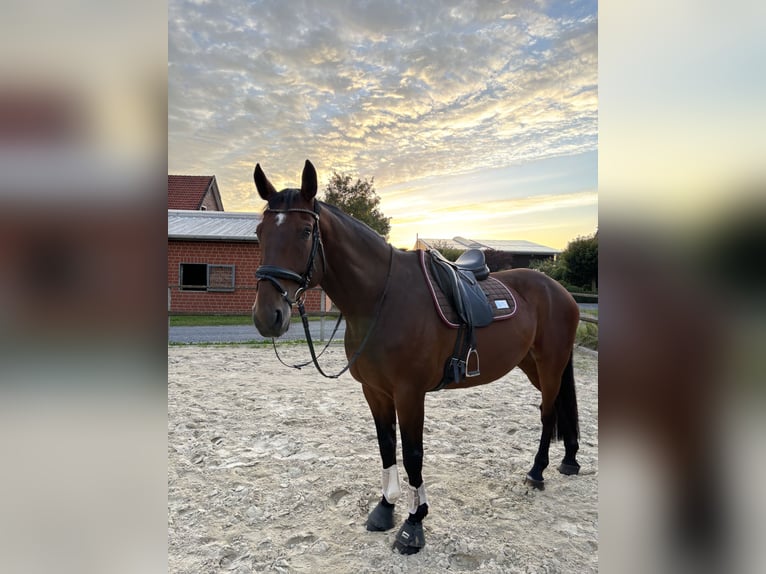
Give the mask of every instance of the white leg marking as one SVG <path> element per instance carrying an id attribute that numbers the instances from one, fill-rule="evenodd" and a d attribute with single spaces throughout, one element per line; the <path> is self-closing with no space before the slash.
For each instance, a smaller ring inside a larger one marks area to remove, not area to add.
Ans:
<path id="1" fill-rule="evenodd" d="M 388 502 L 392 504 L 398 499 L 401 493 L 400 486 L 400 480 L 397 465 L 395 464 L 382 470 L 382 493 Z"/>
<path id="2" fill-rule="evenodd" d="M 425 481 L 418 488 L 408 485 L 409 493 L 409 514 L 415 514 L 419 506 L 428 502 L 425 489 Z"/>

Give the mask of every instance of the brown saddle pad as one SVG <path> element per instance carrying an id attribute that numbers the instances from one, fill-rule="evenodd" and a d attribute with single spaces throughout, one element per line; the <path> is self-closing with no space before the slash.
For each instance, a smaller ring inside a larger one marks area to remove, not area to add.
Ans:
<path id="1" fill-rule="evenodd" d="M 481 287 L 491 304 L 493 315 L 493 321 L 508 319 L 514 315 L 517 307 L 514 295 L 505 285 L 492 277 L 478 283 Z M 459 328 L 460 320 L 446 296 L 436 283 L 431 273 L 430 267 L 425 260 L 425 252 L 419 249 L 419 258 L 426 283 L 429 288 L 437 313 L 445 324 L 453 328 Z"/>

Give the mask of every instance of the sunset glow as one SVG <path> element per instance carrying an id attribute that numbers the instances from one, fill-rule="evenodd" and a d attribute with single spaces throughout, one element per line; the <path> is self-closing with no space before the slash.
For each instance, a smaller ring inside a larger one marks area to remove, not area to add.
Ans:
<path id="1" fill-rule="evenodd" d="M 392 218 L 391 242 L 398 247 L 413 247 L 417 235 L 435 237 L 469 236 L 502 239 L 527 239 L 562 249 L 575 236 L 593 233 L 597 226 L 597 11 L 596 2 L 549 3 L 507 1 L 446 4 L 429 0 L 410 5 L 362 4 L 259 2 L 203 3 L 172 0 L 169 5 L 168 123 L 169 173 L 215 175 L 227 211 L 258 211 L 262 206 L 252 183 L 253 166 L 260 163 L 277 188 L 298 186 L 302 164 L 308 157 L 317 168 L 322 188 L 334 172 L 374 180 L 384 214 Z"/>

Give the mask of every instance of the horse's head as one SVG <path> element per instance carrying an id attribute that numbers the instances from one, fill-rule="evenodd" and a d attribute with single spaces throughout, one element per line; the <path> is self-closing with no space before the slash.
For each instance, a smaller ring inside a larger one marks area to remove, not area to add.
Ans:
<path id="1" fill-rule="evenodd" d="M 258 287 L 253 308 L 253 319 L 256 327 L 263 336 L 278 337 L 285 333 L 289 327 L 292 306 L 303 299 L 306 289 L 318 284 L 323 270 L 324 259 L 319 228 L 319 204 L 315 199 L 317 188 L 317 175 L 314 166 L 307 160 L 304 167 L 300 189 L 287 189 L 277 192 L 264 173 L 259 164 L 255 166 L 254 176 L 255 184 L 260 197 L 269 202 L 257 230 L 262 256 L 262 265 L 257 269 Z"/>

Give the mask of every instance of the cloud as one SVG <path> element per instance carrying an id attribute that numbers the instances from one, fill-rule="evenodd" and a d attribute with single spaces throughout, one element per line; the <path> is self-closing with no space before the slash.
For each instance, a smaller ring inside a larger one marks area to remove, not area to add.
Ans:
<path id="1" fill-rule="evenodd" d="M 206 3 L 171 0 L 169 7 L 169 169 L 177 173 L 215 173 L 229 209 L 248 209 L 257 201 L 250 177 L 254 163 L 259 161 L 278 187 L 296 184 L 304 160 L 311 157 L 325 181 L 334 170 L 374 178 L 380 189 L 425 177 L 455 175 L 596 149 L 597 140 L 596 4 L 580 2 L 565 8 L 524 1 L 502 1 L 342 2 L 281 1 Z"/>

